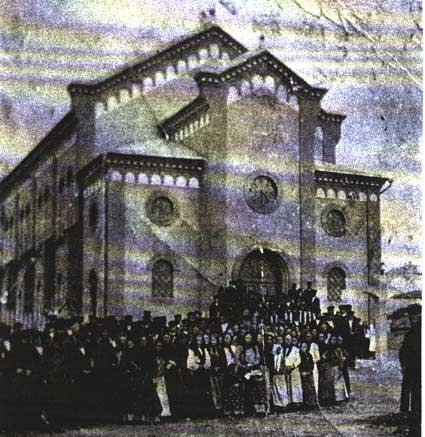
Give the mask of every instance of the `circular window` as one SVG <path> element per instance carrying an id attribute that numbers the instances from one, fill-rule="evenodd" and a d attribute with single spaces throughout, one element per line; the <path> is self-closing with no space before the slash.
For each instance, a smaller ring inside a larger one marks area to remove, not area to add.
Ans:
<path id="1" fill-rule="evenodd" d="M 273 212 L 278 207 L 278 191 L 277 186 L 273 179 L 268 176 L 260 175 L 250 179 L 250 180 L 245 188 L 245 198 L 249 207 L 258 213 L 265 214 Z"/>
<path id="2" fill-rule="evenodd" d="M 150 220 L 154 223 L 160 226 L 166 226 L 170 225 L 173 221 L 176 215 L 176 209 L 172 201 L 168 197 L 164 196 L 158 196 L 153 199 L 148 203 L 147 208 L 147 213 Z"/>
<path id="3" fill-rule="evenodd" d="M 331 209 L 331 210 L 322 215 L 322 225 L 326 233 L 331 236 L 338 237 L 345 235 L 346 231 L 346 219 L 344 213 L 339 210 L 335 209 Z"/>

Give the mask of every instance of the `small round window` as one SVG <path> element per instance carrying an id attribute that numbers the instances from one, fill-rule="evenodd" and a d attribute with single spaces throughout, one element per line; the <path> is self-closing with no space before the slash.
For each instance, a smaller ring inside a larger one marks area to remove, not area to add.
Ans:
<path id="1" fill-rule="evenodd" d="M 346 231 L 346 219 L 344 213 L 336 209 L 332 209 L 322 216 L 322 225 L 326 233 L 331 236 L 338 237 L 345 235 Z"/>
<path id="2" fill-rule="evenodd" d="M 156 224 L 160 226 L 168 226 L 173 222 L 176 215 L 176 210 L 175 206 L 172 201 L 167 197 L 163 196 L 159 196 L 152 199 L 148 202 L 147 211 L 148 216 L 151 221 Z"/>

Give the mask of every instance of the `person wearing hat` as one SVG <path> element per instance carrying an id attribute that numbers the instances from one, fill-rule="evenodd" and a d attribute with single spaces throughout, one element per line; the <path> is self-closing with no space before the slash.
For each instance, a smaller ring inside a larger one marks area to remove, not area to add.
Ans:
<path id="1" fill-rule="evenodd" d="M 297 287 L 296 283 L 292 283 L 290 289 L 288 290 L 287 299 L 290 300 L 297 300 L 301 297 L 302 291 L 301 289 L 297 289 Z"/>
<path id="2" fill-rule="evenodd" d="M 307 305 L 311 305 L 313 298 L 316 296 L 317 290 L 313 289 L 312 286 L 312 282 L 310 281 L 307 282 L 307 287 L 303 292 L 301 297 L 303 301 L 307 303 Z"/>
<path id="3" fill-rule="evenodd" d="M 320 321 L 319 325 L 326 323 L 329 327 L 331 330 L 335 329 L 334 318 L 335 320 L 335 314 L 334 309 L 336 308 L 332 305 L 331 305 L 327 307 L 327 312 L 323 314 L 320 318 L 319 323 Z"/>
<path id="4" fill-rule="evenodd" d="M 218 296 L 214 296 L 213 301 L 209 308 L 209 318 L 211 319 L 215 319 L 219 318 L 222 313 L 222 307 L 220 304 Z"/>

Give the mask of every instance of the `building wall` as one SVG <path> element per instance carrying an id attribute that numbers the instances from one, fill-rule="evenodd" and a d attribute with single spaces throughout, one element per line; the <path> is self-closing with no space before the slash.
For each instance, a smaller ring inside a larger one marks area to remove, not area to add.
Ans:
<path id="1" fill-rule="evenodd" d="M 368 241 L 368 220 L 367 216 L 368 208 L 379 209 L 379 201 L 368 201 L 366 196 L 355 199 L 346 199 L 347 195 L 343 190 L 330 189 L 327 194 L 328 198 L 320 197 L 316 199 L 316 212 L 315 221 L 316 225 L 317 281 L 318 295 L 324 305 L 331 305 L 351 304 L 357 315 L 366 321 L 368 317 L 368 292 L 375 293 L 375 286 L 370 280 Z M 346 274 L 346 290 L 342 291 L 342 300 L 333 300 L 328 297 L 328 271 L 334 267 L 343 269 Z M 346 233 L 342 236 L 331 236 L 324 229 L 323 222 L 327 213 L 334 209 L 342 211 L 346 219 Z"/>
<path id="2" fill-rule="evenodd" d="M 169 172 L 166 182 L 163 176 L 150 174 L 145 181 L 146 174 L 139 174 L 137 179 L 126 180 L 124 175 L 120 181 L 113 177 L 108 182 L 107 226 L 108 280 L 108 311 L 115 314 L 122 315 L 129 313 L 136 317 L 141 317 L 143 310 L 151 311 L 154 316 L 166 315 L 170 317 L 176 313 L 184 313 L 194 308 L 204 309 L 211 298 L 211 293 L 205 298 L 204 293 L 209 281 L 199 274 L 201 234 L 199 215 L 200 211 L 200 188 L 187 186 L 189 178 Z M 152 296 L 152 269 L 157 260 L 166 260 L 173 265 L 174 275 L 173 296 L 161 298 Z M 150 204 L 158 197 L 168 197 L 173 203 L 175 211 L 168 225 L 159 225 L 150 219 Z"/>
<path id="3" fill-rule="evenodd" d="M 227 255 L 228 271 L 232 273 L 234 279 L 238 277 L 240 264 L 239 259 L 246 255 L 248 251 L 260 247 L 272 250 L 281 254 L 289 267 L 293 267 L 289 281 L 299 282 L 300 231 L 299 200 L 299 122 L 297 108 L 285 103 L 278 103 L 273 96 L 267 94 L 242 99 L 228 106 L 227 157 L 225 165 L 227 174 L 225 194 L 226 199 Z M 270 212 L 263 213 L 253 210 L 246 201 L 253 179 L 262 175 L 269 177 L 277 184 L 278 200 Z"/>
<path id="4" fill-rule="evenodd" d="M 82 206 L 82 238 L 83 242 L 82 257 L 82 312 L 86 317 L 95 312 L 98 317 L 105 317 L 105 253 L 106 249 L 105 244 L 105 213 L 106 209 L 105 198 L 106 185 L 104 179 L 101 177 L 90 182 L 86 187 L 83 193 Z M 94 307 L 92 305 L 92 287 L 95 287 L 94 294 L 95 294 Z M 96 214 L 92 212 L 96 210 Z"/>

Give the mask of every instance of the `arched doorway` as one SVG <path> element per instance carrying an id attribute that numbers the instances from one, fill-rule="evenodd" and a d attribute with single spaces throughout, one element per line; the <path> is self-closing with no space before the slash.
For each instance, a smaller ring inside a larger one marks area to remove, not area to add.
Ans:
<path id="1" fill-rule="evenodd" d="M 254 291 L 266 295 L 286 294 L 288 289 L 289 277 L 287 265 L 278 253 L 265 249 L 263 250 L 255 250 L 246 256 L 242 263 L 239 274 L 239 278 L 244 284 L 248 291 Z"/>

